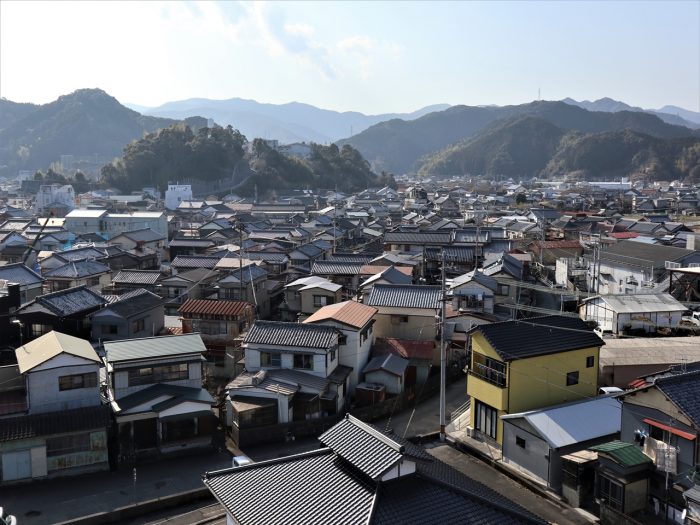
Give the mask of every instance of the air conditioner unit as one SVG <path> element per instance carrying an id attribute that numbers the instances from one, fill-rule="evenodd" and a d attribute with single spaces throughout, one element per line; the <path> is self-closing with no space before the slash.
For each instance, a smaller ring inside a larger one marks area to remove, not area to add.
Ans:
<path id="1" fill-rule="evenodd" d="M 644 287 L 649 288 L 653 288 L 655 285 L 656 284 L 652 281 L 642 281 L 641 286 Z"/>

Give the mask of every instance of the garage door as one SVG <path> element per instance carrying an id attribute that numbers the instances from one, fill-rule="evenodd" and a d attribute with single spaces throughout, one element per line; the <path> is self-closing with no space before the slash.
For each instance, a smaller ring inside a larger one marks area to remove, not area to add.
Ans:
<path id="1" fill-rule="evenodd" d="M 29 449 L 24 451 L 14 452 L 7 452 L 2 455 L 2 464 L 3 480 L 7 481 L 12 480 L 17 480 L 31 477 L 31 466 L 30 453 Z"/>

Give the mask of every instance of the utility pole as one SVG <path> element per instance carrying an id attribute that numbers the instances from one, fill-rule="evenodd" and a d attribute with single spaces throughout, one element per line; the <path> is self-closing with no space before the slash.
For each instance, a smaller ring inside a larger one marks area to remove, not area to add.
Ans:
<path id="1" fill-rule="evenodd" d="M 441 259 L 442 263 L 441 273 L 440 328 L 440 441 L 445 441 L 446 413 L 445 414 L 446 396 L 446 360 L 445 337 L 445 310 L 446 304 L 445 281 L 445 253 L 443 247 Z"/>

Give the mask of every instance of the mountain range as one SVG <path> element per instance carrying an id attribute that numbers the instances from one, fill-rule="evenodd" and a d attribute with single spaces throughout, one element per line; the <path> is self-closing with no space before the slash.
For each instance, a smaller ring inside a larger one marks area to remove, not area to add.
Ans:
<path id="1" fill-rule="evenodd" d="M 592 111 L 560 101 L 538 101 L 525 104 L 510 106 L 453 106 L 446 110 L 429 114 L 412 121 L 392 120 L 375 125 L 356 135 L 338 142 L 339 145 L 348 144 L 359 150 L 378 172 L 383 170 L 397 174 L 428 171 L 422 159 L 446 148 L 450 148 L 482 133 L 489 134 L 491 127 L 518 117 L 527 116 L 538 118 L 564 130 L 594 133 L 629 130 L 665 139 L 700 136 L 700 131 L 662 121 L 659 117 L 645 112 L 627 111 L 610 112 Z"/>
<path id="2" fill-rule="evenodd" d="M 626 111 L 646 112 L 657 116 L 665 122 L 672 124 L 679 125 L 695 129 L 700 128 L 700 112 L 696 112 L 684 109 L 677 106 L 667 105 L 659 109 L 644 109 L 632 106 L 620 101 L 606 97 L 593 101 L 577 101 L 570 98 L 566 98 L 562 100 L 565 103 L 578 106 L 591 111 L 613 112 Z"/>
<path id="3" fill-rule="evenodd" d="M 392 119 L 413 120 L 429 113 L 446 109 L 449 104 L 436 104 L 408 113 L 395 113 L 375 115 L 367 115 L 357 112 L 341 112 L 323 109 L 307 104 L 296 102 L 284 104 L 270 104 L 238 98 L 219 100 L 195 98 L 170 102 L 155 108 L 126 104 L 131 108 L 147 115 L 166 118 L 183 119 L 191 115 L 201 115 L 223 126 L 231 125 L 249 138 L 277 139 L 282 143 L 309 142 L 327 144 L 362 131 L 375 124 Z"/>
<path id="4" fill-rule="evenodd" d="M 16 103 L 5 99 L 0 99 L 0 174 L 6 176 L 15 174 L 18 170 L 27 169 L 31 170 L 47 168 L 51 163 L 59 160 L 61 155 L 88 156 L 110 158 L 118 156 L 126 145 L 147 133 L 176 124 L 178 120 L 145 116 L 123 106 L 113 97 L 98 89 L 83 89 L 60 97 L 55 101 L 42 105 Z M 195 128 L 206 125 L 206 118 L 188 118 L 186 123 Z"/>

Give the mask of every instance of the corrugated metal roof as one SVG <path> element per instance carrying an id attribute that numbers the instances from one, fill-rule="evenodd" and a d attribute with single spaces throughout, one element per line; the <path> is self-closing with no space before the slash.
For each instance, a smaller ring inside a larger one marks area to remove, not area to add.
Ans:
<path id="1" fill-rule="evenodd" d="M 90 343 L 86 340 L 58 332 L 51 331 L 22 346 L 18 347 L 15 351 L 19 367 L 20 373 L 24 373 L 62 353 L 68 354 L 98 363 L 100 363 L 99 357 Z"/>
<path id="2" fill-rule="evenodd" d="M 390 244 L 439 244 L 437 245 L 449 244 L 452 238 L 452 234 L 448 232 L 385 232 L 384 242 Z"/>
<path id="3" fill-rule="evenodd" d="M 327 349 L 337 344 L 338 336 L 338 331 L 331 327 L 319 325 L 272 321 L 263 321 L 257 320 L 246 334 L 244 341 L 246 343 L 277 346 L 287 346 L 314 349 Z"/>
<path id="4" fill-rule="evenodd" d="M 621 402 L 611 397 L 598 397 L 579 402 L 550 407 L 544 409 L 502 416 L 502 420 L 509 420 L 523 418 L 529 423 L 552 448 L 559 448 L 618 433 L 621 425 Z"/>
<path id="5" fill-rule="evenodd" d="M 325 306 L 321 308 L 305 320 L 304 323 L 316 323 L 328 320 L 331 320 L 357 328 L 362 328 L 370 321 L 378 310 L 373 307 L 353 301 L 352 300 Z"/>
<path id="6" fill-rule="evenodd" d="M 252 305 L 248 302 L 242 301 L 194 299 L 188 299 L 178 310 L 181 315 L 185 316 L 194 314 L 203 315 L 226 316 L 236 317 L 243 314 L 247 309 L 251 309 Z"/>
<path id="7" fill-rule="evenodd" d="M 193 354 L 205 353 L 206 348 L 199 334 L 184 334 L 182 335 L 163 336 L 115 341 L 105 341 L 104 346 L 108 362 L 114 363 L 127 361 Z"/>
<path id="8" fill-rule="evenodd" d="M 638 445 L 615 440 L 608 443 L 590 447 L 590 450 L 606 454 L 617 463 L 625 467 L 633 467 L 647 463 L 651 464 L 653 462 L 651 458 L 647 456 L 640 450 Z"/>
<path id="9" fill-rule="evenodd" d="M 256 463 L 246 466 L 205 474 L 204 483 L 240 525 L 334 524 L 357 525 L 368 523 L 375 495 L 375 485 L 368 480 L 355 475 L 350 466 L 344 465 L 340 459 L 327 448 L 277 460 Z"/>
<path id="10" fill-rule="evenodd" d="M 364 264 L 363 262 L 341 262 L 315 261 L 312 268 L 312 273 L 318 275 L 356 275 L 360 273 L 360 270 Z"/>
<path id="11" fill-rule="evenodd" d="M 612 310 L 618 313 L 640 313 L 663 312 L 683 312 L 687 309 L 671 295 L 666 293 L 658 294 L 641 294 L 619 295 L 609 295 L 588 299 L 587 302 L 592 302 L 598 299 L 608 304 Z"/>
<path id="12" fill-rule="evenodd" d="M 394 285 L 376 284 L 373 288 L 366 302 L 367 305 L 378 307 L 401 307 L 408 308 L 439 309 L 441 300 L 441 290 L 439 286 L 426 286 Z"/>

